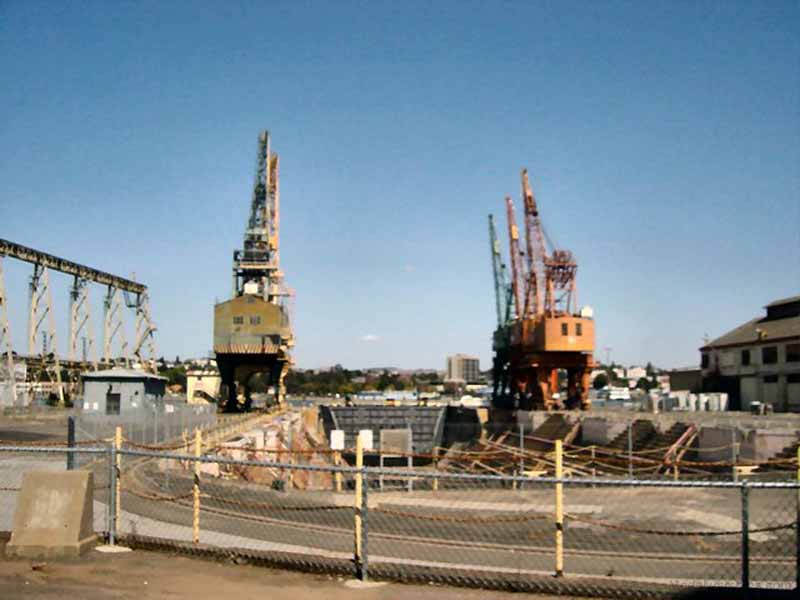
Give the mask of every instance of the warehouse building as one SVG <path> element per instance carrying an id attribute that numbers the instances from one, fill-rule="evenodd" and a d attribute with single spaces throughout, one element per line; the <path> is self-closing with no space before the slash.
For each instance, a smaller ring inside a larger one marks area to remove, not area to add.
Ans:
<path id="1" fill-rule="evenodd" d="M 731 410 L 749 410 L 759 403 L 777 412 L 800 412 L 800 295 L 772 302 L 766 306 L 766 315 L 754 318 L 700 348 L 703 391 L 728 392 Z"/>

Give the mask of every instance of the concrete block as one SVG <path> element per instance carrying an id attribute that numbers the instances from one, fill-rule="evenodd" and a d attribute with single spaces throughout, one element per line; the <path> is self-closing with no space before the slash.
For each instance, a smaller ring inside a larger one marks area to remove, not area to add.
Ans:
<path id="1" fill-rule="evenodd" d="M 17 504 L 11 538 L 6 547 L 6 556 L 42 559 L 77 557 L 95 543 L 96 537 L 93 531 L 93 474 L 87 471 L 31 471 L 24 474 Z"/>
<path id="2" fill-rule="evenodd" d="M 220 477 L 220 469 L 218 463 L 200 463 L 199 467 L 200 473 L 214 477 Z"/>

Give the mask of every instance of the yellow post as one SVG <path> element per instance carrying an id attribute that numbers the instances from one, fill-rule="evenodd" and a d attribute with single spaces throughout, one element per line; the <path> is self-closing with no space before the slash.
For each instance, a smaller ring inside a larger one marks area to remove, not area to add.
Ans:
<path id="1" fill-rule="evenodd" d="M 342 473 L 337 471 L 335 474 L 335 488 L 337 492 L 342 492 Z M 341 466 L 341 454 L 338 450 L 334 452 L 334 465 L 337 467 Z"/>
<path id="2" fill-rule="evenodd" d="M 293 442 L 293 438 L 291 426 L 288 433 L 288 464 L 295 464 L 294 459 Z M 293 489 L 294 470 L 290 468 L 288 471 L 287 484 L 287 490 Z"/>
<path id="3" fill-rule="evenodd" d="M 115 467 L 117 471 L 116 484 L 116 500 L 114 509 L 115 511 L 117 527 L 119 527 L 121 520 L 121 457 L 120 450 L 122 446 L 122 428 L 118 425 L 115 430 L 115 436 L 114 443 L 117 451 L 116 456 L 116 463 Z"/>
<path id="4" fill-rule="evenodd" d="M 186 429 L 184 429 L 181 435 L 183 443 L 182 452 L 186 456 L 189 452 L 189 447 L 190 449 L 189 442 L 188 433 Z M 185 468 L 187 464 L 186 459 L 179 461 L 181 468 Z"/>
<path id="5" fill-rule="evenodd" d="M 438 448 L 433 448 L 433 455 L 434 471 L 438 473 Z M 433 479 L 432 488 L 434 492 L 438 491 L 439 483 L 438 477 Z"/>
<path id="6" fill-rule="evenodd" d="M 556 529 L 556 535 L 555 539 L 556 549 L 556 561 L 555 576 L 559 577 L 563 576 L 563 483 L 556 483 L 555 511 Z M 555 445 L 555 475 L 558 480 L 563 479 L 563 444 L 562 440 L 556 440 Z"/>
<path id="7" fill-rule="evenodd" d="M 193 539 L 194 543 L 199 543 L 200 523 L 200 464 L 198 460 L 194 460 L 194 467 L 193 500 Z M 196 458 L 201 457 L 202 439 L 202 435 L 199 428 L 195 430 L 195 436 L 194 453 Z"/>
<path id="8" fill-rule="evenodd" d="M 362 555 L 361 550 L 361 530 L 362 486 L 361 473 L 355 475 L 355 500 L 354 505 L 355 511 L 355 552 L 356 564 L 360 564 Z M 360 432 L 357 437 L 356 446 L 356 468 L 361 469 L 363 466 L 363 440 Z"/>

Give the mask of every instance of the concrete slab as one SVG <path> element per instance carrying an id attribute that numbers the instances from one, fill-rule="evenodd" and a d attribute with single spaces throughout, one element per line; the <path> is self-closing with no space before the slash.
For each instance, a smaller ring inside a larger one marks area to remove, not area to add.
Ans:
<path id="1" fill-rule="evenodd" d="M 18 497 L 11 539 L 6 548 L 6 554 L 11 557 L 46 559 L 79 556 L 97 541 L 93 529 L 93 473 L 86 471 L 67 471 L 63 472 L 41 471 L 31 471 L 23 475 L 21 490 Z"/>

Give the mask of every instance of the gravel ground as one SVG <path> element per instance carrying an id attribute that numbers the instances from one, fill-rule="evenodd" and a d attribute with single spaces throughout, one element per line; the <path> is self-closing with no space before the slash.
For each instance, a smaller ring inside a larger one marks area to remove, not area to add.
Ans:
<path id="1" fill-rule="evenodd" d="M 510 600 L 521 598 L 542 599 L 546 597 L 426 585 L 406 585 L 390 583 L 364 584 L 338 577 L 298 573 L 142 551 L 110 555 L 91 551 L 83 559 L 64 562 L 37 563 L 29 560 L 7 560 L 0 558 L 0 598 L 7 600 L 22 598 L 78 598 L 89 600 L 112 598 L 138 600 L 156 598 L 168 600 L 210 598 L 293 600 L 300 598 L 311 600 L 393 600 L 399 598 L 411 600 Z M 0 539 L 0 551 L 5 542 Z"/>

